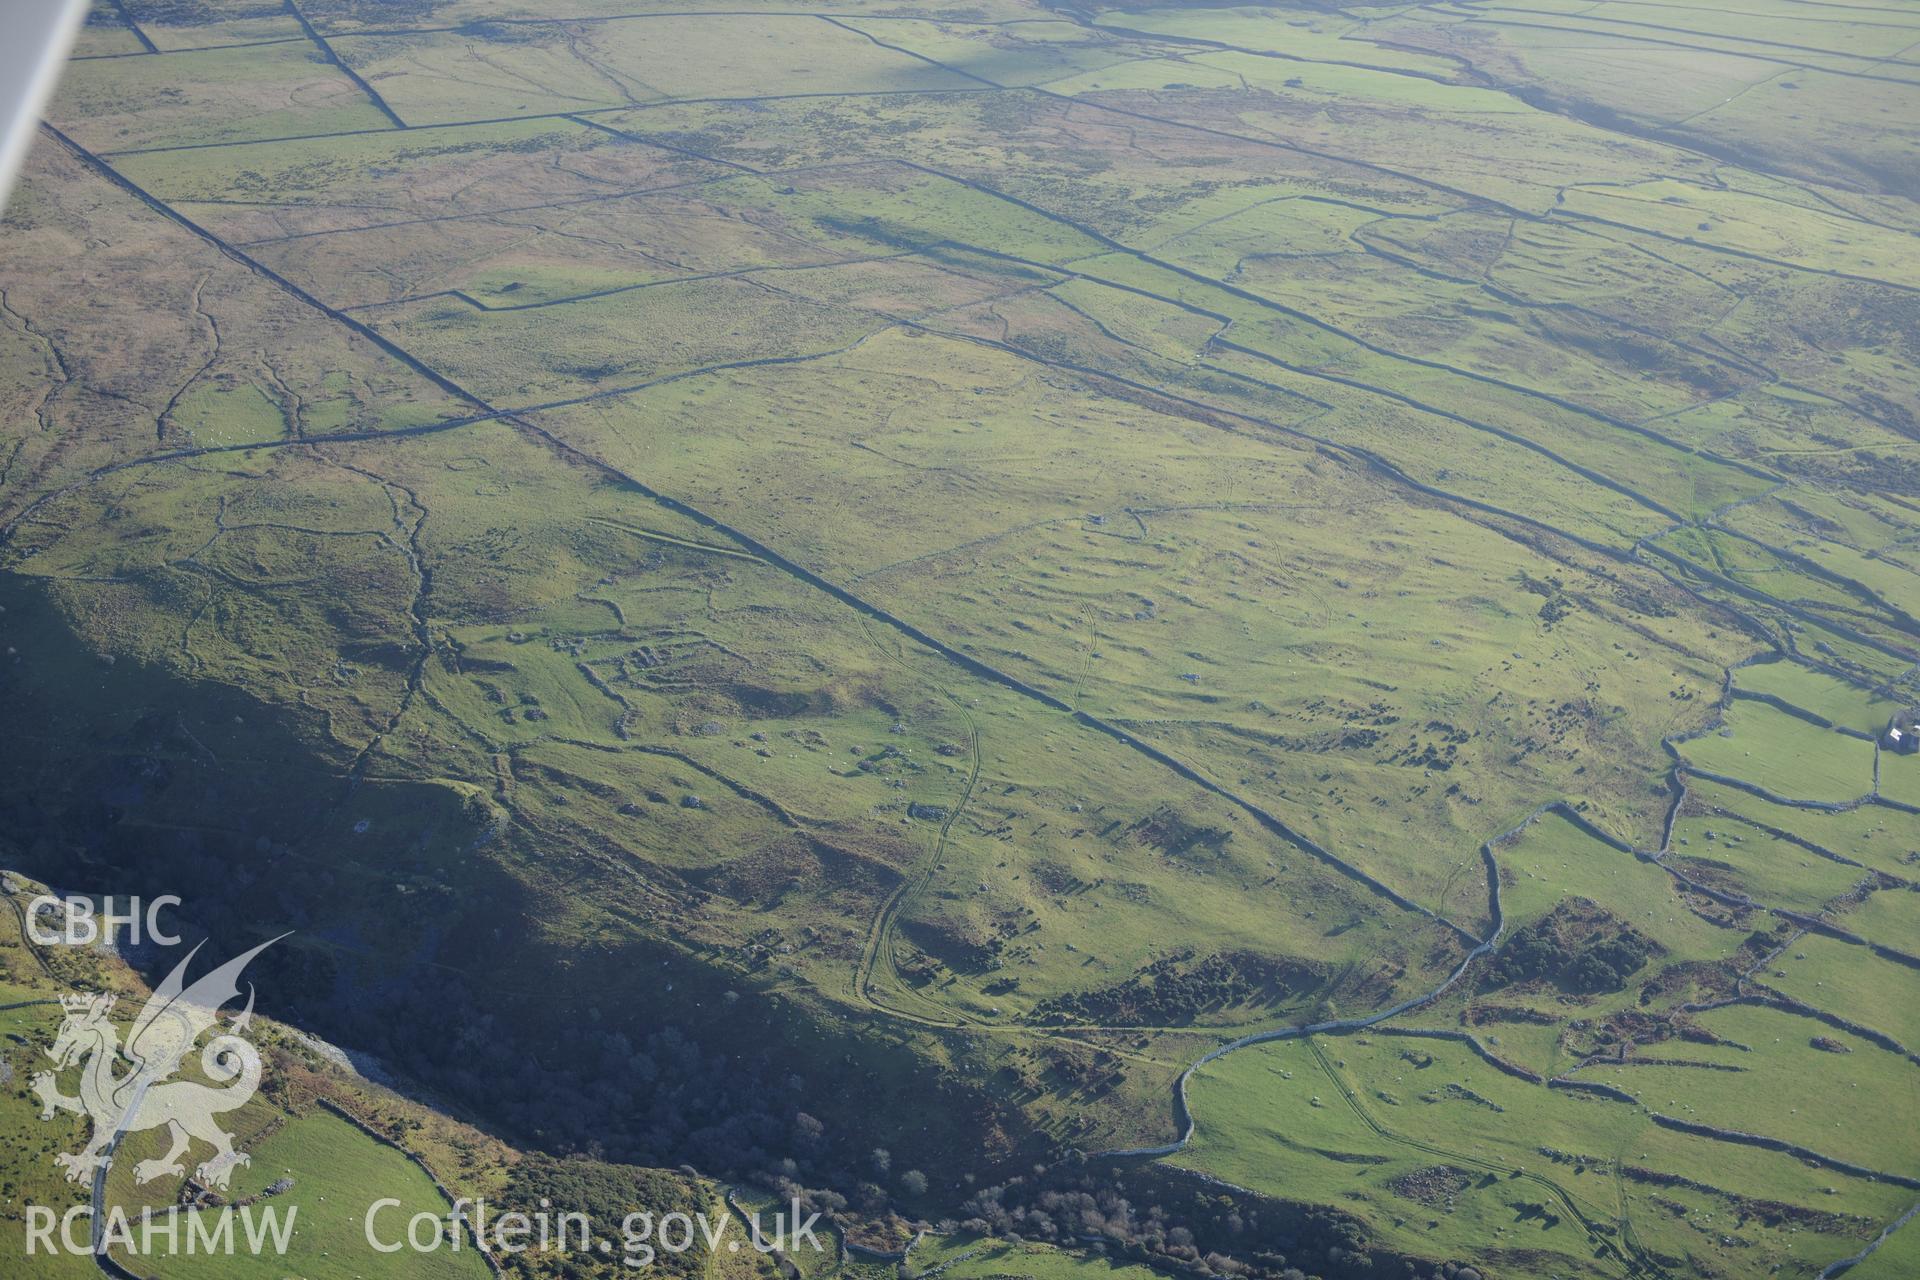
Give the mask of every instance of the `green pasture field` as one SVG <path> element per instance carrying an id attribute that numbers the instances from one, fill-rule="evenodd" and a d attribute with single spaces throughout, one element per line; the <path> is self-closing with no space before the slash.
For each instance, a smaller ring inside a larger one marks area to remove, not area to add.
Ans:
<path id="1" fill-rule="evenodd" d="M 913 1254 L 914 1264 L 952 1260 L 942 1274 L 970 1280 L 983 1280 L 1002 1275 L 1018 1275 L 1039 1280 L 1154 1280 L 1160 1273 L 1149 1267 L 1072 1253 L 1045 1244 L 1029 1243 L 1014 1244 L 992 1239 L 963 1239 L 941 1242 L 940 1248 L 918 1247 Z"/>
<path id="2" fill-rule="evenodd" d="M 1691 878 L 1720 887 L 1732 888 L 1758 901 L 1816 914 L 1850 893 L 1868 874 L 1860 865 L 1839 862 L 1773 834 L 1729 823 L 1713 814 L 1684 816 L 1675 823 L 1669 863 Z"/>
<path id="3" fill-rule="evenodd" d="M 0 1240 L 10 1256 L 24 1256 L 27 1245 L 27 1206 L 37 1205 L 61 1214 L 86 1201 L 86 1190 L 66 1181 L 54 1155 L 81 1149 L 89 1135 L 83 1118 L 63 1112 L 48 1120 L 41 1119 L 41 1101 L 31 1090 L 31 1078 L 53 1065 L 45 1055 L 60 1020 L 56 996 L 63 994 L 63 981 L 92 979 L 98 973 L 94 965 L 67 952 L 54 957 L 28 945 L 21 927 L 27 902 L 46 887 L 8 872 L 4 905 L 0 903 L 0 1006 L 0 1095 L 0 1131 L 10 1156 L 0 1177 Z M 97 1275 L 92 1258 L 60 1251 L 36 1253 L 35 1272 L 66 1280 Z"/>
<path id="4" fill-rule="evenodd" d="M 1688 184 L 1664 181 L 1607 190 L 1574 189 L 1564 206 L 1569 214 L 1631 225 L 1656 235 L 1717 245 L 1789 263 L 1911 286 L 1917 277 L 1906 273 L 1909 260 L 1899 247 L 1901 236 L 1833 214 L 1804 209 L 1795 211 L 1792 233 L 1784 233 L 1773 218 L 1779 202 L 1742 193 L 1703 191 Z"/>
<path id="5" fill-rule="evenodd" d="M 132 1132 L 121 1143 L 106 1181 L 105 1211 L 124 1211 L 132 1233 L 130 1247 L 114 1246 L 115 1260 L 140 1275 L 372 1277 L 389 1275 L 472 1276 L 488 1274 L 467 1236 L 459 1248 L 381 1254 L 367 1244 L 365 1214 L 376 1199 L 393 1198 L 376 1221 L 382 1240 L 403 1239 L 411 1216 L 423 1212 L 445 1217 L 452 1195 L 485 1199 L 497 1221 L 510 1171 L 523 1157 L 496 1140 L 318 1059 L 281 1025 L 255 1020 L 250 1037 L 265 1058 L 262 1090 L 243 1106 L 218 1117 L 248 1161 L 234 1170 L 224 1196 L 235 1203 L 232 1252 L 208 1253 L 189 1244 L 188 1214 L 212 1214 L 213 1208 L 181 1209 L 182 1177 L 165 1171 L 145 1184 L 136 1184 L 137 1162 L 164 1151 L 164 1131 Z M 41 1120 L 29 1077 L 49 1065 L 41 1051 L 51 1043 L 62 1014 L 53 996 L 101 988 L 117 994 L 114 1022 L 126 1031 L 154 993 L 118 960 L 98 951 L 23 945 L 14 907 L 46 889 L 7 872 L 8 903 L 0 913 L 0 955 L 8 981 L 0 985 L 6 1090 L 0 1098 L 0 1124 L 17 1159 L 5 1171 L 7 1248 L 23 1247 L 24 1205 L 48 1206 L 59 1212 L 87 1201 L 86 1187 L 67 1183 L 52 1156 L 84 1146 L 89 1121 L 62 1113 L 55 1121 Z M 415 1159 L 317 1103 L 316 1097 L 331 1098 L 424 1158 L 452 1190 L 440 1189 Z M 33 1275 L 97 1275 L 91 1256 L 36 1253 Z M 263 1233 L 268 1209 L 291 1226 L 284 1253 L 270 1243 L 257 1253 L 247 1242 L 247 1211 Z M 638 1172 L 655 1197 L 689 1191 L 695 1204 L 711 1187 L 650 1169 Z M 143 1250 L 142 1212 L 150 1212 L 159 1227 Z M 212 1152 L 198 1143 L 182 1158 L 189 1169 Z M 176 1078 L 206 1082 L 192 1057 Z M 170 1238 L 163 1221 L 170 1212 L 178 1226 Z M 376 803 L 369 809 L 378 823 L 389 818 Z M 58 1082 L 72 1088 L 71 1072 Z"/>
<path id="6" fill-rule="evenodd" d="M 1763 703 L 1738 701 L 1726 709 L 1724 728 L 1680 744 L 1679 751 L 1690 763 L 1719 774 L 1735 777 L 1791 799 L 1839 803 L 1854 800 L 1871 791 L 1874 745 L 1809 723 Z"/>
<path id="7" fill-rule="evenodd" d="M 86 146 L 116 151 L 229 142 L 289 135 L 391 128 L 390 122 L 351 81 L 303 41 L 234 49 L 211 48 L 157 57 L 76 62 L 59 89 L 63 105 L 55 110 Z"/>
<path id="8" fill-rule="evenodd" d="M 1920 807 L 1920 762 L 1909 754 L 1883 752 L 1880 758 L 1879 794 L 1892 802 L 1903 805 L 1910 811 Z"/>
<path id="9" fill-rule="evenodd" d="M 1770 695 L 1842 727 L 1877 736 L 1900 707 L 1899 702 L 1822 671 L 1794 662 L 1761 663 L 1739 669 L 1734 680 L 1739 689 Z"/>
<path id="10" fill-rule="evenodd" d="M 1885 1244 L 1851 1271 L 1857 1280 L 1887 1280 L 1904 1274 L 1920 1262 L 1920 1234 L 1908 1232 L 1904 1228 L 1890 1235 Z"/>
<path id="11" fill-rule="evenodd" d="M 1803 508 L 1791 508 L 1773 499 L 1745 507 L 1731 516 L 1732 526 L 1777 545 L 1790 546 L 1826 572 L 1855 581 L 1885 607 L 1906 610 L 1920 604 L 1920 579 L 1906 556 L 1898 508 L 1876 508 L 1865 502 L 1815 501 Z M 1819 539 L 1811 536 L 1816 530 L 1829 531 L 1837 524 L 1844 530 Z"/>
<path id="12" fill-rule="evenodd" d="M 1877 955 L 1861 956 L 1859 948 L 1829 937 L 1810 936 L 1796 941 L 1788 952 L 1778 957 L 1770 970 L 1758 975 L 1759 980 L 1792 998 L 1836 1014 L 1856 1024 L 1882 1033 L 1907 1046 L 1920 1039 L 1920 1018 L 1915 1017 L 1915 970 Z M 1903 934 L 1893 945 L 1912 942 L 1912 934 Z"/>
<path id="13" fill-rule="evenodd" d="M 322 1110 L 295 1118 L 259 1098 L 223 1119 L 253 1160 L 235 1173 L 231 1196 L 257 1195 L 282 1177 L 294 1178 L 294 1189 L 259 1202 L 284 1214 L 298 1210 L 288 1259 L 306 1275 L 343 1277 L 382 1274 L 475 1275 L 484 1270 L 473 1256 L 400 1260 L 373 1254 L 365 1244 L 360 1219 L 366 1201 L 385 1193 L 404 1199 L 410 1211 L 445 1207 L 424 1173 L 400 1155 Z M 124 1030 L 141 1008 L 147 992 L 93 962 L 83 978 L 71 953 L 24 945 L 12 905 L 43 889 L 32 885 L 9 897 L 8 909 L 0 912 L 0 945 L 4 950 L 10 982 L 0 992 L 11 1007 L 0 1012 L 6 1034 L 7 1089 L 0 1099 L 0 1121 L 16 1159 L 6 1170 L 8 1248 L 24 1250 L 24 1205 L 50 1206 L 58 1213 L 86 1200 L 86 1188 L 68 1183 L 52 1156 L 81 1149 L 88 1135 L 88 1121 L 62 1112 L 53 1122 L 40 1119 L 40 1104 L 28 1087 L 31 1076 L 50 1066 L 40 1050 L 51 1043 L 62 1014 L 53 997 L 68 991 L 56 977 L 121 987 L 116 1019 Z M 138 1240 L 141 1207 L 150 1205 L 158 1215 L 175 1202 L 180 1180 L 169 1176 L 143 1189 L 132 1184 L 134 1162 L 160 1152 L 166 1143 L 157 1131 L 128 1135 L 109 1176 L 107 1207 L 119 1206 L 129 1214 Z M 281 1275 L 288 1264 L 276 1257 L 256 1258 L 241 1254 L 193 1258 L 194 1274 L 248 1276 Z M 90 1256 L 38 1253 L 32 1274 L 58 1276 L 96 1274 Z M 120 1255 L 138 1274 L 176 1274 L 182 1262 Z M 185 1249 L 186 1224 L 181 1222 L 175 1248 Z M 199 1146 L 189 1155 L 189 1163 L 211 1153 Z M 154 1246 L 163 1253 L 168 1249 L 164 1232 Z"/>
<path id="14" fill-rule="evenodd" d="M 1697 779 L 1690 786 L 1690 793 L 1717 811 L 1745 821 L 1748 828 L 1780 830 L 1829 852 L 1833 852 L 1905 882 L 1920 850 L 1920 840 L 1916 840 L 1904 814 L 1884 806 L 1864 805 L 1850 811 L 1834 812 L 1778 805 L 1748 793 Z"/>
<path id="15" fill-rule="evenodd" d="M 1448 66 L 1443 58 L 1420 55 L 1417 51 L 1386 47 L 1365 39 L 1363 25 L 1350 18 L 1304 11 L 1280 13 L 1260 9 L 1226 7 L 1199 13 L 1190 10 L 1149 8 L 1138 11 L 1112 10 L 1098 18 L 1099 25 L 1119 31 L 1140 32 L 1190 38 L 1278 56 L 1307 67 L 1318 61 L 1340 64 L 1354 63 L 1444 77 Z"/>
<path id="16" fill-rule="evenodd" d="M 1107 35 L 1091 24 L 1037 19 L 998 29 L 962 22 L 917 20 L 865 22 L 854 16 L 846 25 L 867 35 L 941 63 L 963 77 L 977 77 L 998 85 L 1055 87 L 1080 75 L 1095 74 L 1159 50 Z"/>
<path id="17" fill-rule="evenodd" d="M 76 59 L 108 58 L 118 55 L 143 53 L 143 47 L 131 28 L 119 19 L 118 15 L 109 10 L 104 12 L 91 12 L 76 36 L 72 54 Z"/>
<path id="18" fill-rule="evenodd" d="M 1854 1218 L 1825 1239 L 1781 1226 L 1764 1230 L 1728 1202 L 1742 1196 L 1819 1208 L 1832 1175 L 1807 1171 L 1785 1156 L 1739 1149 L 1714 1157 L 1706 1190 L 1659 1188 L 1624 1172 L 1700 1144 L 1701 1140 L 1655 1127 L 1623 1104 L 1532 1085 L 1502 1075 L 1459 1046 L 1438 1040 L 1365 1034 L 1280 1044 L 1243 1051 L 1204 1069 L 1194 1088 L 1202 1121 L 1194 1146 L 1178 1161 L 1247 1186 L 1325 1197 L 1358 1214 L 1390 1239 L 1432 1238 L 1444 1248 L 1470 1239 L 1497 1256 L 1564 1274 L 1625 1275 L 1624 1254 L 1718 1254 L 1717 1264 L 1808 1275 L 1858 1247 L 1870 1217 Z M 1901 1192 L 1842 1177 L 1848 1199 L 1897 1203 Z M 1236 1097 L 1229 1119 L 1207 1123 L 1205 1099 L 1229 1089 Z M 1713 1217 L 1741 1219 L 1733 1244 L 1724 1243 L 1710 1223 Z"/>
<path id="19" fill-rule="evenodd" d="M 401 118 L 419 124 L 616 107 L 670 99 L 750 96 L 818 90 L 925 91 L 967 87 L 967 79 L 882 47 L 835 23 L 800 15 L 738 17 L 661 15 L 601 22 L 584 31 L 532 24 L 509 28 L 479 23 L 453 33 L 337 37 L 333 42 L 341 57 L 365 77 L 402 82 L 391 101 Z"/>
<path id="20" fill-rule="evenodd" d="M 40 1206 L 61 1214 L 86 1201 L 85 1189 L 66 1182 L 63 1170 L 53 1163 L 57 1152 L 78 1150 L 87 1140 L 86 1123 L 79 1117 L 63 1114 L 55 1121 L 40 1120 L 40 1102 L 27 1088 L 27 1078 L 48 1065 L 39 1053 L 57 1022 L 57 1009 L 36 1008 L 0 1011 L 0 1024 L 8 1038 L 4 1060 L 14 1073 L 0 1102 L 0 1127 L 4 1132 L 10 1157 L 1 1197 L 8 1201 L 0 1212 L 0 1233 L 10 1256 L 24 1256 L 27 1248 L 27 1205 Z M 98 1274 L 92 1258 L 83 1252 L 75 1256 L 60 1248 L 50 1254 L 36 1249 L 35 1274 L 73 1280 Z"/>
<path id="21" fill-rule="evenodd" d="M 369 224 L 399 221 L 389 203 L 403 184 L 456 179 L 466 171 L 508 165 L 532 155 L 549 158 L 556 152 L 584 153 L 619 150 L 618 140 L 572 119 L 541 118 L 456 127 L 417 126 L 406 130 L 351 131 L 341 135 L 235 144 L 228 146 L 122 157 L 125 173 L 168 202 L 199 207 L 195 212 L 215 225 L 247 211 L 226 206 L 245 192 L 269 193 L 291 212 L 334 213 L 341 228 L 356 225 L 346 217 L 357 209 Z M 484 187 L 466 194 L 475 207 L 490 207 L 491 188 Z"/>
<path id="22" fill-rule="evenodd" d="M 1547 914 L 1567 894 L 1607 903 L 1614 913 L 1661 944 L 1669 956 L 1680 960 L 1707 961 L 1723 958 L 1745 936 L 1689 909 L 1672 877 L 1656 865 L 1602 843 L 1558 814 L 1546 814 L 1512 841 L 1495 846 L 1494 859 L 1514 877 L 1503 893 L 1501 906 L 1515 928 Z"/>
<path id="23" fill-rule="evenodd" d="M 173 52 L 261 44 L 277 41 L 304 43 L 306 39 L 292 14 L 256 10 L 249 12 L 245 6 L 229 6 L 224 14 L 215 6 L 209 22 L 207 10 L 176 14 L 140 12 L 140 30 L 161 50 Z M 187 18 L 184 22 L 167 20 L 175 16 Z"/>
<path id="24" fill-rule="evenodd" d="M 963 1233 L 942 1234 L 930 1231 L 917 1236 L 909 1254 L 909 1265 L 918 1274 L 939 1268 L 939 1274 L 982 1280 L 1015 1274 L 1040 1280 L 1153 1280 L 1161 1274 L 1148 1267 L 1065 1250 L 1037 1242 L 1018 1243 Z M 806 1247 L 782 1255 L 808 1280 L 886 1274 L 887 1265 L 846 1251 L 836 1232 L 821 1232 L 827 1247 L 818 1252 Z M 763 1192 L 736 1191 L 735 1200 L 749 1212 L 759 1211 L 769 1215 L 780 1210 L 777 1202 Z"/>
<path id="25" fill-rule="evenodd" d="M 1710 5 L 1667 5 L 1663 7 L 1609 5 L 1599 16 L 1510 9 L 1463 22 L 1421 14 L 1374 30 L 1390 41 L 1458 59 L 1462 65 L 1501 64 L 1552 84 L 1550 101 L 1583 115 L 1597 108 L 1616 111 L 1636 123 L 1664 126 L 1696 145 L 1737 154 L 1780 176 L 1860 192 L 1832 202 L 1846 213 L 1878 204 L 1858 181 L 1911 147 L 1898 107 L 1914 75 L 1898 58 L 1880 60 L 1913 27 L 1911 16 L 1897 10 L 1856 25 L 1837 13 L 1837 22 L 1820 23 L 1804 11 L 1781 6 L 1745 7 L 1737 17 Z M 1882 126 L 1874 130 L 1845 129 L 1833 113 L 1833 104 L 1884 67 Z M 1767 127 L 1783 113 L 1794 117 L 1790 130 Z"/>
<path id="26" fill-rule="evenodd" d="M 234 1173 L 230 1195 L 257 1196 L 279 1180 L 292 1179 L 291 1189 L 254 1202 L 256 1215 L 271 1209 L 294 1224 L 284 1256 L 269 1248 L 262 1257 L 240 1248 L 232 1255 L 194 1258 L 191 1274 L 235 1278 L 282 1275 L 296 1267 L 300 1275 L 342 1280 L 374 1276 L 480 1277 L 488 1272 L 467 1238 L 459 1251 L 448 1247 L 428 1252 L 379 1253 L 367 1242 L 366 1214 L 376 1200 L 391 1198 L 402 1204 L 386 1207 L 374 1220 L 374 1229 L 385 1243 L 403 1239 L 408 1219 L 423 1211 L 444 1217 L 451 1207 L 423 1172 L 394 1149 L 381 1145 L 336 1115 L 321 1111 L 292 1118 L 262 1106 L 258 1114 L 236 1113 L 231 1124 L 252 1163 Z M 140 1210 L 150 1205 L 157 1219 L 172 1202 L 178 1185 L 170 1179 L 153 1187 L 135 1187 L 131 1178 L 132 1160 L 158 1151 L 166 1144 L 147 1133 L 129 1138 L 109 1177 L 109 1204 L 122 1206 L 134 1221 L 135 1249 L 118 1255 L 133 1270 L 164 1275 L 181 1264 L 138 1254 Z M 243 1240 L 245 1219 L 235 1210 L 234 1232 Z"/>
<path id="27" fill-rule="evenodd" d="M 1871 894 L 1850 912 L 1846 918 L 1852 928 L 1870 940 L 1898 947 L 1911 940 L 1920 924 L 1915 912 L 1920 910 L 1920 902 L 1912 889 L 1899 889 Z"/>

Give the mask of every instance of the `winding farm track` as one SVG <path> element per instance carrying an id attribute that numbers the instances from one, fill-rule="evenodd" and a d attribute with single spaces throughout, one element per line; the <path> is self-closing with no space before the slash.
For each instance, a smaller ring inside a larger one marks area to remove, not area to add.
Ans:
<path id="1" fill-rule="evenodd" d="M 953 1028 L 975 1024 L 963 1016 L 946 1020 L 925 1018 L 883 1004 L 872 993 L 875 965 L 883 966 L 896 995 L 906 994 L 908 989 L 898 973 L 894 943 L 900 913 L 906 905 L 924 891 L 937 871 L 953 825 L 961 819 L 978 785 L 982 764 L 979 727 L 963 701 L 949 690 L 942 688 L 941 692 L 967 726 L 969 766 L 961 794 L 941 820 L 935 840 L 925 858 L 884 901 L 871 926 L 853 975 L 853 993 L 858 1000 L 892 1015 L 928 1025 Z M 882 644 L 872 633 L 868 619 L 862 616 L 861 625 L 875 649 L 905 671 L 918 676 L 898 650 Z"/>
<path id="2" fill-rule="evenodd" d="M 749 555 L 852 608 L 865 626 L 875 622 L 965 671 L 1065 715 L 1087 729 L 1110 738 L 1247 812 L 1268 830 L 1398 906 L 1428 918 L 1455 933 L 1471 950 L 1433 989 L 1366 1016 L 1257 1031 L 1216 1047 L 1190 1064 L 1175 1082 L 1173 1104 L 1180 1135 L 1173 1143 L 1101 1153 L 1113 1157 L 1159 1157 L 1181 1151 L 1191 1139 L 1195 1125 L 1186 1096 L 1192 1072 L 1238 1049 L 1279 1040 L 1358 1030 L 1386 1022 L 1427 1005 L 1458 983 L 1476 960 L 1494 950 L 1504 929 L 1495 848 L 1546 813 L 1559 812 L 1616 848 L 1657 865 L 1691 889 L 1739 905 L 1761 909 L 1852 942 L 1873 946 L 1824 921 L 1716 891 L 1689 879 L 1663 861 L 1670 852 L 1673 822 L 1686 798 L 1688 773 L 1742 788 L 1779 803 L 1809 807 L 1837 807 L 1779 797 L 1742 780 L 1688 767 L 1671 740 L 1666 745 L 1674 760 L 1670 782 L 1676 794 L 1659 851 L 1639 851 L 1594 829 L 1562 802 L 1545 803 L 1512 828 L 1482 845 L 1480 852 L 1490 887 L 1490 931 L 1483 938 L 1396 893 L 1391 887 L 1294 830 L 1271 813 L 1119 725 L 1097 718 L 1050 694 L 954 648 L 920 628 L 810 570 L 713 515 L 651 488 L 638 478 L 578 448 L 528 419 L 544 411 L 621 395 L 679 379 L 819 359 L 837 352 L 727 362 L 670 375 L 636 386 L 521 408 L 497 408 L 471 393 L 351 315 L 325 303 L 248 254 L 195 223 L 120 174 L 107 160 L 48 124 L 47 131 L 96 172 L 236 262 L 380 348 L 385 353 L 476 411 L 437 423 L 389 431 L 360 431 L 243 446 L 195 448 L 163 451 L 99 468 L 79 484 L 128 468 L 222 452 L 297 445 L 317 449 L 332 444 L 403 439 L 491 421 L 504 421 L 571 457 L 582 459 L 630 486 L 636 493 L 721 535 L 742 550 L 725 553 Z M 1288 364 L 1263 351 L 1219 337 L 1216 346 L 1277 365 L 1298 376 L 1315 378 L 1366 394 L 1379 396 L 1496 436 L 1513 445 L 1533 451 L 1598 486 L 1612 490 L 1671 521 L 1670 527 L 1625 549 L 1562 530 L 1546 522 L 1419 482 L 1385 459 L 1365 449 L 1190 398 L 1101 369 L 1037 355 L 1017 346 L 936 329 L 894 317 L 895 323 L 986 346 L 1090 381 L 1123 387 L 1188 411 L 1187 416 L 1219 427 L 1222 419 L 1237 421 L 1261 433 L 1285 433 L 1327 454 L 1422 495 L 1442 500 L 1465 518 L 1492 517 L 1488 526 L 1501 533 L 1500 521 L 1527 526 L 1613 560 L 1643 564 L 1706 606 L 1737 616 L 1757 635 L 1773 635 L 1766 623 L 1725 601 L 1707 598 L 1693 582 L 1697 580 L 1771 609 L 1812 621 L 1887 655 L 1912 661 L 1914 653 L 1753 589 L 1653 544 L 1656 539 L 1694 522 L 1616 480 L 1516 434 L 1415 399 L 1392 388 L 1341 375 Z M 1765 263 L 1770 266 L 1911 292 L 1914 287 L 1785 261 L 1729 247 L 1702 243 L 1590 215 L 1557 210 L 1545 215 L 1527 213 L 1482 196 L 1378 164 L 1273 139 L 1226 132 L 1203 125 L 1047 91 L 1003 85 L 878 38 L 850 23 L 887 20 L 809 12 L 791 15 L 815 17 L 888 48 L 979 83 L 978 91 L 950 89 L 922 91 L 930 93 L 1025 92 L 1084 108 L 1307 155 L 1395 177 L 1467 201 L 1467 207 L 1496 209 L 1513 217 L 1536 221 L 1587 222 L 1687 244 L 1694 249 Z M 1527 397 L 1690 453 L 1700 453 L 1642 424 L 1627 422 L 1543 391 L 1440 362 L 1389 350 L 1309 314 L 1128 247 L 1082 224 L 967 177 L 903 160 L 890 161 L 1003 200 L 1091 237 L 1111 250 L 1229 295 L 1236 300 L 1311 326 L 1385 359 L 1404 362 Z M 961 800 L 946 817 L 923 870 L 895 890 L 875 920 L 856 971 L 854 986 L 860 997 L 882 1012 L 935 1026 L 970 1025 L 925 1019 L 881 1004 L 871 994 L 877 965 L 899 980 L 892 966 L 892 936 L 901 908 L 925 883 L 978 778 L 980 763 L 978 733 L 964 707 L 950 692 L 942 691 L 969 721 L 973 762 Z M 1727 531 L 1855 593 L 1897 631 L 1912 637 L 1920 632 L 1920 621 L 1865 587 L 1794 554 L 1733 531 Z M 1021 263 L 1026 266 L 1133 292 L 1218 321 L 1224 331 L 1233 318 L 1171 297 L 1091 274 L 966 246 L 973 251 Z M 592 121 L 586 112 L 564 112 L 545 117 L 511 117 L 507 119 L 560 118 L 717 165 L 758 173 L 749 166 Z M 326 40 L 290 2 L 288 6 L 306 34 L 400 129 L 406 126 L 384 100 L 335 54 Z M 1716 462 L 1777 483 L 1780 477 L 1743 461 L 1701 453 Z M 1851 804 L 1880 804 L 1909 813 L 1913 807 L 1880 798 L 1876 790 Z M 1817 667 L 1824 665 L 1788 650 L 1776 638 L 1775 653 Z M 48 495 L 7 522 L 7 533 L 56 493 Z M 414 547 L 427 516 L 423 507 L 408 536 Z M 522 309 L 491 307 L 454 290 L 449 295 L 485 310 Z M 416 622 L 425 623 L 417 608 L 429 587 L 426 571 L 416 600 Z M 128 28 L 154 53 L 151 41 L 129 20 Z M 1734 695 L 1729 671 L 1721 710 Z M 376 134 L 383 130 L 354 130 L 325 136 Z M 1841 1269 L 1871 1252 L 1878 1242 L 1856 1257 L 1834 1265 Z M 120 154 L 141 154 L 181 148 L 144 148 Z M 778 98 L 858 96 L 862 95 L 771 95 Z M 424 663 L 431 644 L 423 635 L 420 662 Z M 1238 47 L 1214 41 L 1188 42 L 1229 49 Z M 526 306 L 558 305 L 580 299 L 560 299 Z M 1402 70 L 1395 73 L 1437 80 L 1434 76 Z M 455 128 L 482 122 L 469 121 L 434 128 Z M 631 105 L 595 111 L 632 111 Z M 1235 377 L 1246 376 L 1218 368 L 1214 371 Z M 1260 56 L 1285 56 L 1240 48 Z M 1348 1103 L 1365 1114 L 1349 1093 Z M 1179 38 L 1143 35 L 1179 43 Z M 203 146 L 257 145 L 253 142 Z M 1822 850 L 1839 861 L 1851 860 Z M 1791 714 L 1803 714 L 1782 703 Z"/>

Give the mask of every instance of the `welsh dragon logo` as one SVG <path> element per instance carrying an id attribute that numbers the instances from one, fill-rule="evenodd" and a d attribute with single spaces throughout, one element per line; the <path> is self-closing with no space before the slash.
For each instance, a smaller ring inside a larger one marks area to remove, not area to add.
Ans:
<path id="1" fill-rule="evenodd" d="M 31 1087 L 41 1100 L 43 1121 L 63 1110 L 86 1115 L 91 1121 L 91 1138 L 82 1152 L 55 1154 L 69 1181 L 80 1181 L 108 1168 L 124 1134 L 166 1127 L 171 1145 L 164 1155 L 135 1164 L 136 1183 L 185 1174 L 181 1161 L 196 1140 L 213 1147 L 213 1155 L 195 1167 L 194 1176 L 209 1186 L 224 1189 L 235 1167 L 251 1163 L 216 1119 L 251 1100 L 261 1081 L 261 1057 L 246 1035 L 253 1011 L 253 989 L 249 983 L 245 1010 L 209 1040 L 200 1054 L 200 1071 L 210 1083 L 171 1080 L 201 1037 L 218 1026 L 220 1008 L 239 995 L 238 980 L 247 964 L 278 937 L 243 954 L 187 985 L 185 972 L 200 948 L 197 944 L 157 988 L 129 1030 L 124 1046 L 110 1017 L 116 998 L 108 994 L 63 996 L 64 1019 L 48 1055 L 57 1066 L 32 1078 Z M 79 1064 L 78 1097 L 61 1094 L 56 1075 Z"/>

